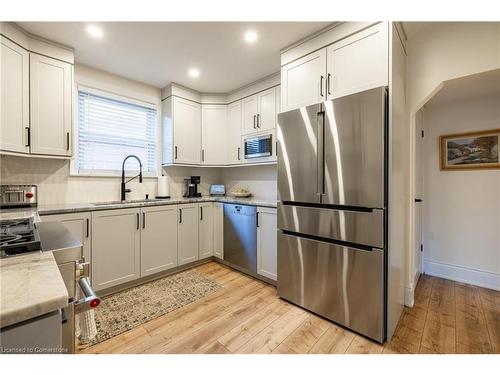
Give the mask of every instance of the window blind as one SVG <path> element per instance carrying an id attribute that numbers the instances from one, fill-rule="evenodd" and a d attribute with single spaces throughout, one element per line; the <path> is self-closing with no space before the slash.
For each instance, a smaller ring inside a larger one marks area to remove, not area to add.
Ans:
<path id="1" fill-rule="evenodd" d="M 143 172 L 156 172 L 156 143 L 157 113 L 156 109 L 110 98 L 83 91 L 78 91 L 78 140 L 77 167 L 79 173 L 112 172 L 121 170 L 123 160 L 128 155 L 133 154 L 139 157 L 143 165 Z M 137 163 L 130 160 L 126 165 L 126 170 L 139 170 Z"/>

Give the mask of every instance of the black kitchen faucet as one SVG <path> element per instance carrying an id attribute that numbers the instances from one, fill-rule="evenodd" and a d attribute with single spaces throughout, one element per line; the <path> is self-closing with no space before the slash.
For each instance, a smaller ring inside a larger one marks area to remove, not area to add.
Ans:
<path id="1" fill-rule="evenodd" d="M 129 155 L 124 158 L 122 165 L 121 192 L 121 201 L 125 201 L 125 193 L 130 192 L 131 190 L 125 188 L 126 183 L 131 181 L 132 180 L 137 177 L 139 177 L 139 183 L 142 183 L 142 164 L 140 160 L 137 156 L 133 155 Z M 140 171 L 138 175 L 134 176 L 126 181 L 125 180 L 125 163 L 127 159 L 132 157 L 135 158 L 139 163 Z"/>

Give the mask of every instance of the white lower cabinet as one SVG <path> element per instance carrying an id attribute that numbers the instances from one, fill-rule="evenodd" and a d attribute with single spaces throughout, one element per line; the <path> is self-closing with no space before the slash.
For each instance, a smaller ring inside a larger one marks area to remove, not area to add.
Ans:
<path id="1" fill-rule="evenodd" d="M 268 278 L 277 281 L 277 210 L 273 208 L 258 207 L 257 212 L 258 216 L 257 239 L 257 273 Z"/>
<path id="2" fill-rule="evenodd" d="M 199 259 L 203 259 L 208 257 L 213 256 L 214 233 L 213 206 L 213 202 L 208 202 L 204 203 L 199 203 L 199 226 L 198 230 L 199 244 Z"/>
<path id="3" fill-rule="evenodd" d="M 91 212 L 83 212 L 81 213 L 74 213 L 50 215 L 41 216 L 41 220 L 44 222 L 61 222 L 69 230 L 74 237 L 82 243 L 83 249 L 83 256 L 85 257 L 85 261 L 91 263 Z"/>
<path id="4" fill-rule="evenodd" d="M 223 214 L 223 203 L 215 202 L 213 210 L 213 225 L 214 231 L 213 229 L 214 239 L 214 256 L 220 259 L 223 259 L 223 237 L 224 239 L 223 230 L 223 221 L 224 223 Z"/>
<path id="5" fill-rule="evenodd" d="M 198 204 L 183 204 L 178 206 L 178 224 L 177 228 L 178 232 L 178 264 L 181 265 L 189 263 L 199 259 L 199 249 L 198 227 L 199 219 Z"/>
<path id="6" fill-rule="evenodd" d="M 140 220 L 140 208 L 132 208 L 130 209 L 123 209 L 96 211 L 92 212 L 92 270 L 93 288 L 96 290 L 104 289 L 137 279 L 140 275 L 140 237 L 141 233 Z"/>
<path id="7" fill-rule="evenodd" d="M 146 276 L 172 268 L 178 265 L 177 252 L 177 247 L 178 243 L 177 238 L 178 234 L 177 229 L 177 215 L 178 205 L 166 205 L 168 206 L 149 207 L 141 209 L 141 247 L 140 251 L 141 255 L 141 276 Z"/>

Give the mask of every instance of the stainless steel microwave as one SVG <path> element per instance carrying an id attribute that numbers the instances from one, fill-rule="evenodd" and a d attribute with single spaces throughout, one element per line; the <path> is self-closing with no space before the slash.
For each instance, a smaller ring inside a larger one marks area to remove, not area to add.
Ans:
<path id="1" fill-rule="evenodd" d="M 257 158 L 268 157 L 272 155 L 272 134 L 264 134 L 266 135 L 253 136 L 249 136 L 244 139 L 244 158 L 247 159 Z"/>

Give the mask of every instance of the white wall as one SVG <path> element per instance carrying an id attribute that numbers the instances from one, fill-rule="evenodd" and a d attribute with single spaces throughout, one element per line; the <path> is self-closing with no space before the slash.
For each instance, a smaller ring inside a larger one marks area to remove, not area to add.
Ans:
<path id="1" fill-rule="evenodd" d="M 424 112 L 424 199 L 424 272 L 431 274 L 500 290 L 500 170 L 439 171 L 439 135 L 500 128 L 500 95 L 487 97 L 455 101 L 432 106 L 426 106 Z"/>
<path id="2" fill-rule="evenodd" d="M 442 22 L 433 24 L 415 35 L 410 35 L 408 39 L 408 88 L 409 110 L 414 111 L 418 110 L 417 106 L 443 81 L 485 71 L 500 68 L 500 22 Z"/>
<path id="3" fill-rule="evenodd" d="M 276 201 L 277 197 L 277 169 L 276 165 L 263 165 L 259 166 L 250 166 L 226 168 L 221 170 L 222 175 L 222 179 L 226 185 L 227 192 L 237 185 L 246 188 L 257 198 L 267 200 Z"/>

